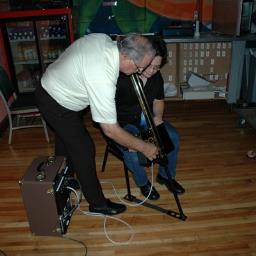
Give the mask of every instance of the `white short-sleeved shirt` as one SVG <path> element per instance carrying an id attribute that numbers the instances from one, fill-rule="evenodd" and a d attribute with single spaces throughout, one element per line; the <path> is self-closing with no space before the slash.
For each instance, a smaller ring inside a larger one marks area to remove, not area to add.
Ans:
<path id="1" fill-rule="evenodd" d="M 95 122 L 106 123 L 116 123 L 117 120 L 116 115 L 115 98 L 116 84 L 119 73 L 119 53 L 116 43 L 111 40 L 111 38 L 104 34 L 91 34 L 82 37 L 69 46 L 55 62 L 49 65 L 41 80 L 43 88 L 62 106 L 73 111 L 79 111 L 84 109 L 90 105 L 92 117 Z"/>

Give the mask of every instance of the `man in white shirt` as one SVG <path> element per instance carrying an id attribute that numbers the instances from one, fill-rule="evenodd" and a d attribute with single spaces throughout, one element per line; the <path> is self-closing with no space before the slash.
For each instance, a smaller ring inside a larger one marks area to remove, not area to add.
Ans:
<path id="1" fill-rule="evenodd" d="M 129 148 L 142 152 L 147 158 L 152 159 L 156 158 L 157 152 L 157 148 L 153 145 L 133 136 L 124 130 L 118 125 L 116 113 L 115 100 L 116 83 L 120 71 L 128 75 L 144 70 L 151 62 L 156 52 L 147 38 L 136 34 L 132 34 L 125 37 L 116 42 L 112 41 L 111 38 L 104 34 L 89 34 L 77 40 L 67 48 L 61 56 L 53 63 L 49 65 L 41 80 L 42 87 L 38 87 L 36 91 L 36 97 L 38 106 L 44 117 L 55 133 L 55 154 L 65 156 L 67 159 L 71 169 L 75 172 L 80 183 L 83 194 L 88 202 L 90 211 L 110 215 L 121 213 L 126 209 L 125 205 L 112 202 L 104 197 L 101 186 L 97 177 L 95 161 L 95 146 L 93 141 L 83 124 L 82 111 L 90 106 L 91 114 L 94 121 L 99 123 L 105 135 L 116 141 L 117 143 Z"/>

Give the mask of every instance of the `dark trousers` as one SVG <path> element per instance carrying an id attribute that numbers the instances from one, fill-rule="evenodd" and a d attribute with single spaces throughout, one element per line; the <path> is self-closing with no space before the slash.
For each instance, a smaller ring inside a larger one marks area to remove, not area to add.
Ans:
<path id="1" fill-rule="evenodd" d="M 106 200 L 104 196 L 96 173 L 95 154 L 95 146 L 93 141 L 84 125 L 81 112 L 72 111 L 63 107 L 59 104 L 40 86 L 36 90 L 36 99 L 39 109 L 46 121 L 53 130 L 55 134 L 55 155 L 65 156 L 67 159 L 71 169 L 75 172 L 78 179 L 81 185 L 82 192 L 88 203 L 94 206 L 102 206 L 106 205 Z"/>

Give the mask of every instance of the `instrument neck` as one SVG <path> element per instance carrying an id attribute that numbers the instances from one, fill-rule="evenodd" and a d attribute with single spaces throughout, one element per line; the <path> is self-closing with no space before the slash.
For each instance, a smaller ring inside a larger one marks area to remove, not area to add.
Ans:
<path id="1" fill-rule="evenodd" d="M 147 78 L 141 74 L 140 76 L 139 74 L 139 77 L 143 83 L 143 85 L 144 87 L 147 81 Z"/>

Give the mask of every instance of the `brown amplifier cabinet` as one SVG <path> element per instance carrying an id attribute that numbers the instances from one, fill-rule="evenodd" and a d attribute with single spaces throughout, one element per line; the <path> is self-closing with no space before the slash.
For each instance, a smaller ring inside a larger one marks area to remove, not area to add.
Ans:
<path id="1" fill-rule="evenodd" d="M 72 205 L 70 198 L 70 194 L 71 190 L 68 189 L 68 181 L 70 177 L 68 167 L 65 158 L 61 156 L 50 156 L 52 157 L 42 156 L 34 159 L 21 180 L 19 181 L 24 204 L 26 210 L 31 232 L 36 235 L 60 236 L 66 232 L 75 206 Z"/>

